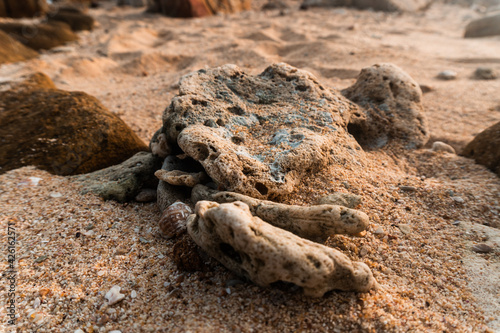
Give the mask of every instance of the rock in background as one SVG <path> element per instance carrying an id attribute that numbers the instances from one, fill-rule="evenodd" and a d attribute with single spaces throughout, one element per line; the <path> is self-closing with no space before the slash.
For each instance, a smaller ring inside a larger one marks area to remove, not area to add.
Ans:
<path id="1" fill-rule="evenodd" d="M 466 26 L 464 37 L 467 38 L 475 38 L 482 37 L 495 36 L 500 35 L 500 14 L 489 16 L 483 18 L 472 21 Z"/>
<path id="2" fill-rule="evenodd" d="M 430 137 L 421 101 L 422 93 L 418 84 L 400 68 L 391 64 L 378 64 L 363 69 L 354 85 L 342 91 L 343 95 L 362 107 L 362 111 L 353 113 L 349 123 L 349 131 L 364 147 L 373 148 L 380 148 L 391 142 L 400 144 L 406 148 L 412 149 L 422 147 Z"/>
<path id="3" fill-rule="evenodd" d="M 465 148 L 461 155 L 472 158 L 478 163 L 487 167 L 500 176 L 500 121 L 477 135 Z"/>
<path id="4" fill-rule="evenodd" d="M 25 46 L 16 40 L 10 37 L 6 32 L 0 31 L 0 65 L 5 63 L 9 63 L 27 60 L 38 56 L 37 52 Z"/>
<path id="5" fill-rule="evenodd" d="M 42 16 L 47 12 L 48 6 L 45 0 L 0 0 L 0 17 L 22 18 L 26 17 L 27 18 Z"/>
<path id="6" fill-rule="evenodd" d="M 353 7 L 359 9 L 372 9 L 377 11 L 394 12 L 412 12 L 424 10 L 433 2 L 429 0 L 305 0 L 300 7 L 304 9 L 311 7 Z"/>
<path id="7" fill-rule="evenodd" d="M 220 13 L 234 13 L 251 9 L 251 0 L 153 0 L 149 2 L 148 9 L 149 12 L 158 12 L 167 16 L 184 18 L 195 17 L 200 17 L 212 15 Z"/>
<path id="8" fill-rule="evenodd" d="M 70 92 L 56 89 L 51 80 L 43 74 L 39 73 L 32 76 L 22 83 L 5 92 L 0 92 L 0 136 L 1 140 L 0 161 L 1 173 L 24 166 L 31 165 L 58 175 L 65 175 L 85 173 L 97 170 L 120 163 L 136 153 L 148 149 L 135 133 L 117 116 L 107 110 L 97 99 L 82 92 Z"/>
<path id="9" fill-rule="evenodd" d="M 73 33 L 73 32 L 68 24 L 61 22 L 53 21 L 48 23 L 41 23 L 33 24 L 18 22 L 8 22 L 0 23 L 0 30 L 6 32 L 11 37 L 28 47 L 35 50 L 46 50 L 63 45 L 68 42 L 74 41 L 78 39 L 77 35 Z"/>

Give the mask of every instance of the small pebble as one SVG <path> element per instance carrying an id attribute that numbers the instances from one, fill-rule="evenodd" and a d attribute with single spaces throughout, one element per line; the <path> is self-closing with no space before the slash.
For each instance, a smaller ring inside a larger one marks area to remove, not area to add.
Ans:
<path id="1" fill-rule="evenodd" d="M 443 142 L 439 141 L 435 141 L 432 146 L 432 148 L 431 150 L 435 152 L 447 152 L 452 154 L 456 154 L 455 149 L 451 146 Z"/>
<path id="2" fill-rule="evenodd" d="M 430 92 L 434 90 L 431 86 L 426 85 L 422 85 L 421 83 L 420 88 L 422 92 L 422 93 L 426 93 Z"/>
<path id="3" fill-rule="evenodd" d="M 83 330 L 79 329 L 78 329 L 73 332 L 75 333 L 85 333 Z"/>
<path id="4" fill-rule="evenodd" d="M 472 250 L 477 253 L 489 253 L 493 251 L 493 248 L 487 244 L 481 243 L 482 244 L 477 244 L 472 247 Z"/>
<path id="5" fill-rule="evenodd" d="M 406 224 L 399 224 L 398 227 L 402 233 L 406 235 L 411 233 L 412 230 L 410 226 Z"/>
<path id="6" fill-rule="evenodd" d="M 58 198 L 62 197 L 62 194 L 58 192 L 52 192 L 51 194 L 50 192 L 50 197 L 54 198 Z"/>
<path id="7" fill-rule="evenodd" d="M 475 72 L 474 75 L 476 79 L 487 80 L 493 80 L 497 78 L 499 76 L 498 75 L 492 68 L 486 67 L 478 67 Z"/>
<path id="8" fill-rule="evenodd" d="M 46 255 L 39 257 L 37 259 L 36 258 L 34 262 L 36 263 L 40 263 L 46 260 L 48 257 L 49 256 Z"/>
<path id="9" fill-rule="evenodd" d="M 373 233 L 376 235 L 385 235 L 385 232 L 383 228 L 382 227 L 378 227 Z"/>
<path id="10" fill-rule="evenodd" d="M 41 303 L 40 299 L 38 298 L 36 298 L 33 304 L 33 308 L 35 309 L 39 307 Z"/>
<path id="11" fill-rule="evenodd" d="M 443 80 L 455 80 L 457 77 L 457 72 L 450 70 L 446 70 L 439 73 L 438 72 L 437 78 Z"/>
<path id="12" fill-rule="evenodd" d="M 465 201 L 462 197 L 454 196 L 452 196 L 451 199 L 458 203 L 459 203 L 463 204 Z"/>
<path id="13" fill-rule="evenodd" d="M 412 186 L 403 185 L 399 187 L 400 189 L 401 190 L 405 192 L 414 192 L 418 189 L 416 187 Z"/>
<path id="14" fill-rule="evenodd" d="M 131 298 L 136 298 L 137 296 L 137 292 L 134 290 L 132 290 L 131 293 Z"/>
<path id="15" fill-rule="evenodd" d="M 120 293 L 121 288 L 122 287 L 114 285 L 106 294 L 105 297 L 108 301 L 109 305 L 112 305 L 117 303 L 125 298 L 125 295 Z"/>
<path id="16" fill-rule="evenodd" d="M 460 224 L 462 222 L 459 220 L 455 220 L 457 221 L 452 222 L 452 225 L 456 225 L 455 226 Z"/>
<path id="17" fill-rule="evenodd" d="M 111 330 L 113 331 L 109 331 L 108 333 L 123 333 L 119 330 Z"/>

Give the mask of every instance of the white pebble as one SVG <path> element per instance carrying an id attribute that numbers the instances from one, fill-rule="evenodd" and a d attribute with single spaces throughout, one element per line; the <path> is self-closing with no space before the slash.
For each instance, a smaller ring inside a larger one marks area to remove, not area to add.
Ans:
<path id="1" fill-rule="evenodd" d="M 447 152 L 452 154 L 456 154 L 455 149 L 451 146 L 445 143 L 440 141 L 437 141 L 433 143 L 432 148 L 431 150 L 435 152 Z"/>
<path id="2" fill-rule="evenodd" d="M 73 332 L 75 333 L 85 333 L 83 330 L 79 329 L 78 329 Z"/>
<path id="3" fill-rule="evenodd" d="M 124 299 L 125 297 L 125 295 L 120 293 L 121 287 L 119 286 L 114 286 L 106 293 L 105 297 L 108 301 L 110 306 Z"/>
<path id="4" fill-rule="evenodd" d="M 135 290 L 132 290 L 131 295 L 130 294 L 131 298 L 136 298 L 137 296 L 137 294 Z"/>
<path id="5" fill-rule="evenodd" d="M 112 330 L 114 331 L 110 331 L 107 333 L 123 333 L 119 330 Z"/>
<path id="6" fill-rule="evenodd" d="M 33 308 L 35 309 L 39 307 L 41 303 L 40 299 L 38 298 L 36 298 L 33 304 Z"/>
<path id="7" fill-rule="evenodd" d="M 439 73 L 438 72 L 437 78 L 444 80 L 453 80 L 457 78 L 457 72 L 450 70 L 446 70 Z"/>
<path id="8" fill-rule="evenodd" d="M 52 192 L 51 194 L 50 192 L 50 197 L 54 198 L 58 198 L 62 197 L 62 194 L 58 192 Z"/>

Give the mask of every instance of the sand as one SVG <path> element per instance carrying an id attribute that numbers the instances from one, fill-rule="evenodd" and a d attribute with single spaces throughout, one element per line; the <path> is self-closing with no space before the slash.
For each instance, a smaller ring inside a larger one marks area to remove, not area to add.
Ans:
<path id="1" fill-rule="evenodd" d="M 467 332 L 500 331 L 500 179 L 489 170 L 455 154 L 430 152 L 428 147 L 413 151 L 390 149 L 369 152 L 365 165 L 356 174 L 347 169 L 343 178 L 331 179 L 327 170 L 302 181 L 288 202 L 306 205 L 333 191 L 351 192 L 364 197 L 360 210 L 370 215 L 371 225 L 365 237 L 332 236 L 326 243 L 369 265 L 382 289 L 368 293 L 331 292 L 321 299 L 305 298 L 297 288 L 282 286 L 264 289 L 243 281 L 213 262 L 205 272 L 189 273 L 178 272 L 171 258 L 173 242 L 160 238 L 157 223 L 161 214 L 155 204 L 105 202 L 92 194 L 82 195 L 72 180 L 27 167 L 0 175 L 0 233 L 4 252 L 0 267 L 3 272 L 7 270 L 7 235 L 9 223 L 16 233 L 16 294 L 17 328 L 7 325 L 5 306 L 0 313 L 0 331 L 11 332 L 111 332 L 214 332 Z M 284 13 L 253 11 L 233 15 L 184 20 L 142 13 L 142 9 L 112 7 L 110 3 L 89 12 L 99 21 L 95 31 L 79 33 L 81 40 L 58 49 L 44 52 L 39 58 L 0 67 L 0 89 L 7 89 L 10 81 L 39 70 L 49 75 L 60 89 L 84 91 L 98 98 L 106 107 L 121 117 L 146 143 L 161 125 L 161 114 L 177 91 L 179 77 L 201 68 L 234 63 L 255 75 L 274 62 L 285 62 L 313 73 L 324 84 L 339 89 L 352 85 L 361 68 L 384 62 L 394 63 L 410 74 L 420 84 L 433 88 L 423 99 L 431 135 L 430 143 L 441 139 L 460 151 L 477 133 L 500 120 L 500 80 L 482 81 L 472 78 L 476 67 L 488 66 L 500 71 L 500 37 L 462 39 L 467 21 L 482 15 L 465 7 L 437 4 L 425 13 L 397 15 L 347 9 L 298 10 L 299 1 L 288 1 L 292 8 Z M 117 284 L 126 298 L 114 305 L 107 305 L 105 294 Z M 456 81 L 440 81 L 435 76 L 444 69 L 458 72 Z M 494 252 L 482 254 L 471 251 L 474 245 L 483 243 L 493 246 Z M 3 279 L 0 289 L 2 305 L 6 303 L 9 286 Z"/>

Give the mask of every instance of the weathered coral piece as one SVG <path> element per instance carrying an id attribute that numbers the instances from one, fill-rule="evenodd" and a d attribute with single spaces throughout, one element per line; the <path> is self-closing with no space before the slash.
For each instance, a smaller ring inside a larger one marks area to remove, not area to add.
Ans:
<path id="1" fill-rule="evenodd" d="M 318 202 L 319 205 L 323 205 L 327 204 L 343 206 L 349 208 L 354 208 L 358 206 L 362 203 L 362 198 L 361 196 L 349 193 L 335 192 L 335 193 L 322 197 Z"/>
<path id="2" fill-rule="evenodd" d="M 377 64 L 363 69 L 354 85 L 342 91 L 345 96 L 362 107 L 364 111 L 354 113 L 349 122 L 349 132 L 354 135 L 361 145 L 371 148 L 381 148 L 391 141 L 398 142 L 409 149 L 422 147 L 430 137 L 421 101 L 422 94 L 418 84 L 400 68 L 391 64 Z"/>
<path id="3" fill-rule="evenodd" d="M 186 232 L 186 221 L 189 216 L 193 213 L 191 208 L 183 202 L 175 202 L 166 209 L 163 213 L 160 219 L 159 224 L 160 233 L 164 238 L 169 239 L 177 237 L 181 235 Z"/>
<path id="4" fill-rule="evenodd" d="M 160 179 L 157 190 L 157 204 L 161 211 L 163 211 L 172 204 L 177 201 L 186 201 L 190 195 L 190 187 L 184 186 L 172 185 Z M 198 173 L 203 171 L 202 166 L 189 157 L 184 155 L 175 156 L 171 155 L 165 159 L 161 168 L 164 172 L 181 171 L 188 173 Z"/>
<path id="5" fill-rule="evenodd" d="M 193 187 L 198 184 L 205 182 L 209 180 L 209 178 L 205 172 L 190 173 L 178 170 L 169 171 L 163 170 L 159 170 L 155 172 L 155 176 L 159 179 L 168 183 L 172 185 Z"/>
<path id="6" fill-rule="evenodd" d="M 346 99 L 338 92 L 322 86 L 312 74 L 297 69 L 281 62 L 271 66 L 258 76 L 248 75 L 235 65 L 230 65 L 198 71 L 185 76 L 180 81 L 179 93 L 164 112 L 162 129 L 153 138 L 151 145 L 158 145 L 165 137 L 169 148 L 160 151 L 171 150 L 173 154 L 183 152 L 202 164 L 206 172 L 219 188 L 244 194 L 263 199 L 271 199 L 291 192 L 296 184 L 302 177 L 313 174 L 327 165 L 337 165 L 343 169 L 363 164 L 364 153 L 353 137 L 347 133 L 347 122 L 352 112 L 360 112 L 357 106 Z"/>
<path id="7" fill-rule="evenodd" d="M 466 38 L 474 38 L 490 36 L 495 36 L 500 35 L 500 14 L 497 13 L 490 16 L 483 17 L 472 21 L 466 26 L 464 36 Z"/>
<path id="8" fill-rule="evenodd" d="M 340 206 L 327 204 L 311 206 L 300 206 L 283 204 L 257 199 L 233 192 L 224 192 L 214 193 L 200 186 L 196 186 L 193 190 L 200 197 L 200 192 L 209 194 L 208 200 L 214 201 L 220 203 L 227 203 L 239 201 L 244 203 L 249 206 L 250 212 L 276 227 L 287 230 L 301 237 L 316 241 L 322 241 L 334 234 L 357 234 L 367 229 L 369 223 L 369 219 L 367 215 L 359 211 Z"/>
<path id="9" fill-rule="evenodd" d="M 214 202 L 202 201 L 197 203 L 195 210 L 196 214 L 189 217 L 187 225 L 189 233 L 196 243 L 230 270 L 251 280 L 261 286 L 266 286 L 279 281 L 288 282 L 303 287 L 305 296 L 321 297 L 327 292 L 334 289 L 364 292 L 374 288 L 377 284 L 369 268 L 363 263 L 350 261 L 347 256 L 336 250 L 301 238 L 291 233 L 275 227 L 258 218 L 251 215 L 248 205 L 242 202 L 219 204 Z"/>

